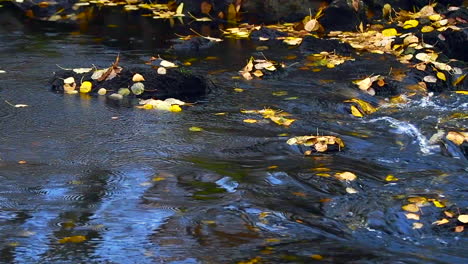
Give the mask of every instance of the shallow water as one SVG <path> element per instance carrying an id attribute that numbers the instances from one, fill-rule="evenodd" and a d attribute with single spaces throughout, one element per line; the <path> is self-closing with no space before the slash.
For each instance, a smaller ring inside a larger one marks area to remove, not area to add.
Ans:
<path id="1" fill-rule="evenodd" d="M 167 51 L 172 32 L 185 33 L 180 25 L 171 30 L 168 22 L 154 22 L 130 17 L 126 24 L 118 24 L 121 14 L 107 14 L 79 30 L 23 21 L 0 8 L 0 69 L 7 71 L 0 76 L 0 262 L 5 263 L 233 263 L 259 258 L 264 263 L 311 263 L 320 255 L 326 263 L 467 263 L 466 233 L 453 233 L 453 226 L 436 226 L 431 223 L 444 217 L 444 208 L 424 207 L 420 222 L 425 225 L 420 229 L 413 229 L 414 220 L 407 219 L 402 209 L 407 197 L 422 196 L 443 201 L 450 210 L 466 212 L 467 160 L 457 149 L 445 155 L 440 145 L 428 143 L 440 120 L 467 110 L 466 96 L 451 94 L 418 99 L 398 109 L 388 107 L 362 119 L 353 118 L 343 110 L 343 100 L 360 96 L 349 81 L 372 72 L 378 74 L 399 66 L 390 60 L 383 63 L 370 55 L 363 55 L 356 63 L 318 72 L 302 71 L 293 66 L 285 78 L 247 82 L 231 79 L 244 64 L 259 45 L 270 46 L 264 53 L 267 58 L 291 64 L 305 56 L 300 52 L 277 43 L 260 43 L 243 40 L 228 40 L 209 50 L 187 54 Z M 189 71 L 210 76 L 218 86 L 214 91 L 180 113 L 145 111 L 114 103 L 101 97 L 69 96 L 52 93 L 47 84 L 58 65 L 69 68 L 109 65 L 120 52 L 122 65 L 140 65 L 151 56 L 159 55 L 178 61 L 193 59 Z M 303 157 L 302 150 L 285 144 L 289 137 L 316 133 L 340 136 L 347 143 L 344 151 Z M 260 117 L 241 113 L 240 109 L 259 109 L 270 107 L 290 112 L 297 121 L 287 128 L 266 122 L 244 124 L 243 119 Z M 323 175 L 344 171 L 354 172 L 359 179 L 346 183 Z M 87 237 L 83 243 L 59 243 L 60 238 L 79 235 Z M 466 127 L 465 120 L 444 123 L 449 127 Z M 384 181 L 390 173 L 400 180 L 392 183 Z M 196 28 L 206 35 L 211 34 L 210 27 Z M 15 108 L 4 101 L 14 104 L 28 104 L 27 108 Z M 191 126 L 202 127 L 202 132 L 189 132 Z M 357 194 L 346 193 L 347 186 L 355 189 Z M 288 95 L 274 96 L 277 91 L 285 91 Z M 297 55 L 297 60 L 287 60 L 288 55 Z M 242 93 L 234 92 L 235 87 L 245 89 Z"/>

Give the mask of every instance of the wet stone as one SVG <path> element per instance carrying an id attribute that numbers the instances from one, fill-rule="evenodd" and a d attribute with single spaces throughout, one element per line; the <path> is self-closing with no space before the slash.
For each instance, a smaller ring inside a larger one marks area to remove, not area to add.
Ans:
<path id="1" fill-rule="evenodd" d="M 124 68 L 120 74 L 110 80 L 100 82 L 91 78 L 93 71 L 83 74 L 78 74 L 71 70 L 62 70 L 55 73 L 51 81 L 51 89 L 56 92 L 63 92 L 63 80 L 70 77 L 74 77 L 77 86 L 76 90 L 78 90 L 82 82 L 89 81 L 93 84 L 90 94 L 96 94 L 100 88 L 104 88 L 108 91 L 107 94 L 115 93 L 121 88 L 128 88 L 132 86 L 134 82 L 132 80 L 133 75 L 137 73 L 141 74 L 145 80 L 143 83 L 145 87 L 145 91 L 136 97 L 145 99 L 150 98 L 156 98 L 161 99 L 173 97 L 179 99 L 200 97 L 207 94 L 213 87 L 213 83 L 208 79 L 202 76 L 189 73 L 179 69 L 167 69 L 167 74 L 158 74 L 156 70 L 151 68 L 132 68 L 128 69 Z"/>

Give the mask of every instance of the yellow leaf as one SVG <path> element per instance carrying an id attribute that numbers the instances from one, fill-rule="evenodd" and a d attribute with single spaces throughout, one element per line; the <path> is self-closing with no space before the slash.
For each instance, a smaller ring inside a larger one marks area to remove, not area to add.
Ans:
<path id="1" fill-rule="evenodd" d="M 465 73 L 464 75 L 463 75 L 459 77 L 453 82 L 453 86 L 457 86 L 459 84 L 465 79 L 466 75 Z"/>
<path id="2" fill-rule="evenodd" d="M 251 119 L 244 119 L 243 122 L 248 123 L 257 123 L 258 121 L 259 120 Z"/>
<path id="3" fill-rule="evenodd" d="M 184 2 L 180 3 L 176 10 L 176 14 L 179 15 L 181 15 L 183 11 L 184 3 L 182 3 Z"/>
<path id="4" fill-rule="evenodd" d="M 173 104 L 172 106 L 171 104 L 169 111 L 172 112 L 181 112 L 182 110 L 182 109 L 179 105 L 175 104 Z"/>
<path id="5" fill-rule="evenodd" d="M 244 91 L 244 89 L 240 88 L 235 88 L 233 89 L 234 91 L 239 93 Z"/>
<path id="6" fill-rule="evenodd" d="M 337 179 L 342 180 L 350 181 L 354 181 L 357 177 L 354 173 L 350 172 L 344 172 L 340 173 L 337 173 L 334 175 Z"/>
<path id="7" fill-rule="evenodd" d="M 204 130 L 203 128 L 193 126 L 189 128 L 189 131 L 196 132 L 200 132 Z"/>
<path id="8" fill-rule="evenodd" d="M 420 220 L 420 216 L 418 214 L 412 213 L 406 213 L 405 215 L 407 219 L 416 220 Z"/>
<path id="9" fill-rule="evenodd" d="M 459 215 L 457 219 L 459 221 L 463 223 L 468 223 L 468 215 L 466 214 L 462 214 L 464 215 Z"/>
<path id="10" fill-rule="evenodd" d="M 400 180 L 393 175 L 390 174 L 386 176 L 385 180 L 389 182 L 393 181 L 397 181 Z"/>
<path id="11" fill-rule="evenodd" d="M 435 206 L 439 208 L 442 208 L 446 206 L 439 201 L 435 200 L 432 201 L 434 205 Z"/>
<path id="12" fill-rule="evenodd" d="M 145 104 L 145 106 L 144 104 L 142 108 L 148 110 L 152 109 L 155 107 L 151 104 Z"/>
<path id="13" fill-rule="evenodd" d="M 85 238 L 87 237 L 79 235 L 77 236 L 65 237 L 59 240 L 58 242 L 61 243 L 78 243 L 83 242 L 87 239 Z"/>
<path id="14" fill-rule="evenodd" d="M 134 82 L 140 82 L 145 81 L 144 77 L 140 74 L 137 73 L 133 75 L 132 80 Z"/>
<path id="15" fill-rule="evenodd" d="M 403 28 L 406 29 L 417 27 L 419 24 L 418 20 L 408 20 L 404 22 Z"/>
<path id="16" fill-rule="evenodd" d="M 351 114 L 354 116 L 359 117 L 363 117 L 363 115 L 356 106 L 352 105 L 351 108 Z"/>
<path id="17" fill-rule="evenodd" d="M 418 222 L 417 223 L 413 223 L 413 229 L 419 229 L 423 227 L 423 224 Z"/>
<path id="18" fill-rule="evenodd" d="M 438 220 L 432 223 L 433 224 L 442 225 L 450 222 L 449 221 L 449 220 L 445 218 L 444 219 Z"/>
<path id="19" fill-rule="evenodd" d="M 82 83 L 80 87 L 80 93 L 89 93 L 91 91 L 92 87 L 92 83 L 88 81 L 86 81 Z"/>
<path id="20" fill-rule="evenodd" d="M 459 91 L 455 91 L 455 93 L 459 94 L 468 95 L 468 91 L 465 91 L 461 90 Z"/>
<path id="21" fill-rule="evenodd" d="M 425 26 L 421 28 L 421 32 L 424 33 L 428 33 L 434 31 L 434 28 L 431 26 Z"/>
<path id="22" fill-rule="evenodd" d="M 108 91 L 104 88 L 100 88 L 98 91 L 98 94 L 101 95 L 105 95 L 107 92 Z"/>
<path id="23" fill-rule="evenodd" d="M 236 21 L 236 16 L 237 14 L 236 9 L 234 5 L 234 4 L 231 3 L 228 7 L 227 17 L 227 21 L 233 22 Z"/>
<path id="24" fill-rule="evenodd" d="M 440 79 L 444 81 L 446 81 L 446 77 L 444 73 L 442 72 L 437 72 L 436 76 Z"/>
<path id="25" fill-rule="evenodd" d="M 310 257 L 315 260 L 323 260 L 324 257 L 320 255 L 316 254 L 312 255 Z"/>
<path id="26" fill-rule="evenodd" d="M 459 146 L 459 145 L 463 144 L 463 143 L 466 139 L 464 135 L 460 133 L 452 131 L 451 131 L 447 134 L 446 138 L 454 143 Z"/>
<path id="27" fill-rule="evenodd" d="M 165 180 L 165 178 L 163 177 L 154 177 L 152 180 L 152 181 L 157 182 Z"/>
<path id="28" fill-rule="evenodd" d="M 419 207 L 415 204 L 406 204 L 408 205 L 404 205 L 403 204 L 402 209 L 408 212 L 410 212 L 414 213 L 419 212 Z"/>
<path id="29" fill-rule="evenodd" d="M 382 31 L 383 36 L 388 37 L 392 37 L 398 35 L 398 33 L 396 29 L 394 28 L 389 28 Z"/>
<path id="30" fill-rule="evenodd" d="M 364 112 L 366 114 L 371 114 L 377 111 L 378 110 L 369 103 L 360 99 L 354 98 L 353 98 L 349 100 L 345 100 L 344 102 L 352 102 L 357 103 Z"/>

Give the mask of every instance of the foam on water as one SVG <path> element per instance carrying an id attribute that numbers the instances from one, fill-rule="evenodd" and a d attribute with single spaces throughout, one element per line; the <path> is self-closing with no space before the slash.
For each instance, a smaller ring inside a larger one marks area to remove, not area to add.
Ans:
<path id="1" fill-rule="evenodd" d="M 373 123 L 383 121 L 390 123 L 391 127 L 396 129 L 392 130 L 399 134 L 404 134 L 409 136 L 413 138 L 413 142 L 417 143 L 420 147 L 420 151 L 424 154 L 430 154 L 434 152 L 439 150 L 439 146 L 430 144 L 428 139 L 423 135 L 417 127 L 410 123 L 403 121 L 401 121 L 391 117 L 381 117 L 373 119 L 366 122 Z"/>

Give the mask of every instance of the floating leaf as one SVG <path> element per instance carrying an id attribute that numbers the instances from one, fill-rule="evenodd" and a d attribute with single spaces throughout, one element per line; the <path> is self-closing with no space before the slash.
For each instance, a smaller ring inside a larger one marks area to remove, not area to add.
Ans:
<path id="1" fill-rule="evenodd" d="M 423 226 L 423 224 L 418 222 L 417 223 L 413 223 L 413 229 L 421 229 Z"/>
<path id="2" fill-rule="evenodd" d="M 304 29 L 309 32 L 313 31 L 317 31 L 319 30 L 321 26 L 317 19 L 311 19 L 311 20 L 307 22 L 304 26 Z"/>
<path id="3" fill-rule="evenodd" d="M 406 204 L 408 205 L 404 205 L 403 204 L 402 209 L 408 212 L 410 212 L 414 213 L 419 212 L 420 209 L 419 208 L 416 204 Z"/>
<path id="4" fill-rule="evenodd" d="M 445 218 L 444 218 L 440 220 L 438 220 L 432 223 L 433 224 L 441 225 L 449 223 L 449 220 Z"/>
<path id="5" fill-rule="evenodd" d="M 406 218 L 412 220 L 420 220 L 420 216 L 418 214 L 412 213 L 405 213 Z"/>
<path id="6" fill-rule="evenodd" d="M 439 201 L 435 200 L 432 201 L 432 202 L 434 205 L 435 206 L 439 208 L 441 208 L 445 207 L 445 205 Z"/>
<path id="7" fill-rule="evenodd" d="M 200 132 L 204 130 L 204 129 L 200 127 L 193 126 L 189 128 L 189 131 L 194 132 Z"/>
<path id="8" fill-rule="evenodd" d="M 455 232 L 459 233 L 464 231 L 464 226 L 456 226 L 454 230 L 454 232 Z"/>
<path id="9" fill-rule="evenodd" d="M 463 75 L 459 77 L 453 82 L 453 86 L 457 86 L 458 84 L 462 83 L 466 76 L 466 74 Z"/>
<path id="10" fill-rule="evenodd" d="M 334 175 L 337 179 L 347 181 L 354 181 L 357 177 L 354 173 L 350 172 L 340 172 L 342 173 L 337 173 Z"/>
<path id="11" fill-rule="evenodd" d="M 459 215 L 457 218 L 457 220 L 461 222 L 466 224 L 467 222 L 468 224 L 468 215 L 466 214 L 461 214 L 463 215 Z"/>
<path id="12" fill-rule="evenodd" d="M 386 176 L 385 180 L 389 182 L 396 181 L 400 180 L 393 175 L 390 174 Z"/>
<path id="13" fill-rule="evenodd" d="M 454 143 L 459 146 L 459 145 L 463 144 L 464 141 L 468 139 L 462 134 L 458 132 L 451 131 L 447 134 L 446 138 Z"/>
<path id="14" fill-rule="evenodd" d="M 244 119 L 243 122 L 248 123 L 256 123 L 259 121 L 255 119 Z"/>
<path id="15" fill-rule="evenodd" d="M 355 189 L 350 187 L 348 187 L 345 189 L 347 193 L 352 194 L 358 193 L 359 192 Z"/>
<path id="16" fill-rule="evenodd" d="M 79 236 L 75 236 L 65 237 L 59 240 L 58 242 L 63 244 L 64 243 L 80 243 L 86 241 L 86 236 L 77 235 Z"/>
<path id="17" fill-rule="evenodd" d="M 356 106 L 352 105 L 351 108 L 351 113 L 353 116 L 360 117 L 364 117 L 364 116 L 359 110 Z"/>

